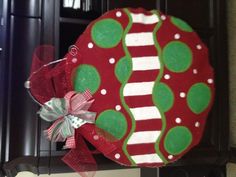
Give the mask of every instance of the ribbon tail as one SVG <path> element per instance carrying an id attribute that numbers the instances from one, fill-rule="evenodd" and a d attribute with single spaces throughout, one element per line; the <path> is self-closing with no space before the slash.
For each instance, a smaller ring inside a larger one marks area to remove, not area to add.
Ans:
<path id="1" fill-rule="evenodd" d="M 95 101 L 94 100 L 90 100 L 90 101 L 88 100 L 92 98 L 92 96 L 89 90 L 86 90 L 85 92 L 81 94 L 79 93 L 75 94 L 75 95 L 70 97 L 69 99 L 66 97 L 65 97 L 66 99 L 70 100 L 70 106 L 71 110 L 70 108 L 71 113 L 75 115 L 80 113 L 77 112 L 80 110 L 86 110 L 86 111 L 90 108 L 91 104 Z"/>
<path id="2" fill-rule="evenodd" d="M 61 125 L 63 122 L 63 118 L 60 118 L 56 121 L 46 130 L 44 132 L 46 136 L 49 140 L 54 142 L 63 141 L 66 139 L 61 135 L 60 130 Z"/>
<path id="3" fill-rule="evenodd" d="M 96 113 L 94 112 L 85 111 L 83 114 L 78 115 L 78 117 L 84 120 L 85 121 L 87 122 L 85 123 L 93 123 L 94 124 L 95 123 Z"/>
<path id="4" fill-rule="evenodd" d="M 93 100 L 91 101 L 86 102 L 88 101 L 86 101 L 78 103 L 77 105 L 73 104 L 72 104 L 71 108 L 70 113 L 74 115 L 79 114 L 80 114 L 80 111 L 87 111 L 91 106 L 93 102 Z"/>
<path id="5" fill-rule="evenodd" d="M 88 148 L 83 138 L 80 134 L 79 135 L 77 130 L 76 139 L 76 149 L 71 149 L 62 159 L 65 163 L 75 171 L 79 173 L 82 177 L 94 177 L 97 169 L 97 165 L 92 153 Z"/>
<path id="6" fill-rule="evenodd" d="M 76 147 L 76 145 L 74 135 L 72 136 L 67 138 L 65 146 L 64 145 L 63 149 L 75 149 Z"/>

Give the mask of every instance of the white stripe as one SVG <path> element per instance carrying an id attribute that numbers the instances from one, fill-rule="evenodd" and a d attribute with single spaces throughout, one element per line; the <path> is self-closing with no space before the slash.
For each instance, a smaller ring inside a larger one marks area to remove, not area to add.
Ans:
<path id="1" fill-rule="evenodd" d="M 152 32 L 142 32 L 140 33 L 128 33 L 125 38 L 126 45 L 129 46 L 145 46 L 154 45 L 153 34 Z"/>
<path id="2" fill-rule="evenodd" d="M 149 70 L 160 69 L 160 65 L 159 58 L 158 56 L 150 56 L 146 57 L 136 57 L 132 58 L 133 71 L 145 70 Z"/>
<path id="3" fill-rule="evenodd" d="M 156 15 L 146 15 L 139 13 L 141 14 L 135 14 L 131 13 L 131 15 L 133 23 L 149 24 L 153 24 L 158 22 L 159 20 L 158 16 Z"/>
<path id="4" fill-rule="evenodd" d="M 148 95 L 152 94 L 152 91 L 154 86 L 154 82 L 153 81 L 151 82 L 142 82 L 128 83 L 126 84 L 123 90 L 123 95 L 126 96 L 133 96 L 144 95 Z"/>
<path id="5" fill-rule="evenodd" d="M 139 164 L 144 163 L 159 163 L 163 162 L 160 157 L 156 154 L 147 154 L 143 155 L 135 155 L 130 157 L 135 161 L 135 163 Z"/>
<path id="6" fill-rule="evenodd" d="M 131 145 L 129 144 L 136 144 L 151 143 L 155 143 L 157 140 L 161 132 L 162 131 L 141 131 L 139 132 L 134 132 L 129 139 L 127 143 L 127 144 Z"/>
<path id="7" fill-rule="evenodd" d="M 154 106 L 149 106 L 151 107 L 144 107 L 130 108 L 131 111 L 133 115 L 135 120 L 140 120 L 155 119 L 160 119 L 161 117 L 159 110 Z"/>

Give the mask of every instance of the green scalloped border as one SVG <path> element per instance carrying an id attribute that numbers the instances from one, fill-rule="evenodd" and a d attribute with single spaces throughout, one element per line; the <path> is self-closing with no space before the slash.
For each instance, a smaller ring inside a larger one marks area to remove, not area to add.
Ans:
<path id="1" fill-rule="evenodd" d="M 125 109 L 129 114 L 131 118 L 132 124 L 132 126 L 129 134 L 125 140 L 122 147 L 123 151 L 127 157 L 130 161 L 132 166 L 135 166 L 136 164 L 130 156 L 127 150 L 127 143 L 129 138 L 134 131 L 136 127 L 135 122 L 135 120 L 128 106 L 125 102 L 123 94 L 124 87 L 129 79 L 132 73 L 133 72 L 131 72 L 128 78 L 124 83 L 123 81 L 120 91 L 120 97 L 122 104 Z M 126 7 L 124 10 L 124 11 L 127 15 L 129 18 L 129 23 L 124 31 L 124 34 L 122 40 L 123 49 L 124 49 L 126 56 L 130 61 L 132 64 L 131 56 L 125 43 L 125 38 L 127 34 L 131 28 L 132 24 L 132 19 L 129 11 Z"/>
<path id="2" fill-rule="evenodd" d="M 155 81 L 155 83 L 159 83 L 163 75 L 164 71 L 164 66 L 162 58 L 162 52 L 161 47 L 160 47 L 156 38 L 155 35 L 161 26 L 162 25 L 162 21 L 160 20 L 157 24 L 155 28 L 154 29 L 153 34 L 154 42 L 156 49 L 157 49 L 160 62 L 160 71 L 158 76 Z M 166 119 L 164 114 L 160 109 L 159 111 L 161 115 L 162 123 L 162 130 L 160 135 L 157 140 L 155 145 L 155 149 L 157 153 L 165 164 L 169 163 L 168 162 L 160 151 L 159 146 L 161 138 L 163 135 L 166 128 Z M 156 15 L 161 19 L 160 16 L 159 12 L 158 12 L 155 10 L 153 10 L 152 13 Z M 155 104 L 153 96 L 153 93 L 152 95 L 153 103 Z M 156 106 L 158 107 L 157 104 Z M 154 87 L 153 88 L 154 90 Z"/>

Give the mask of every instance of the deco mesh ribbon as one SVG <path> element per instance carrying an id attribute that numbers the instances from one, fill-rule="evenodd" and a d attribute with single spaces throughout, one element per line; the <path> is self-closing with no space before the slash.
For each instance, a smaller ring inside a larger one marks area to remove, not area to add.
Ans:
<path id="1" fill-rule="evenodd" d="M 65 64 L 66 66 L 65 58 L 59 60 L 53 61 L 54 55 L 54 47 L 49 45 L 44 45 L 36 48 L 33 55 L 30 78 L 25 82 L 25 86 L 28 90 L 30 95 L 34 101 L 41 105 L 41 109 L 38 112 L 41 118 L 49 122 L 53 122 L 50 128 L 44 131 L 48 139 L 54 142 L 66 141 L 64 148 L 69 148 L 71 149 L 62 159 L 67 165 L 77 172 L 83 177 L 94 177 L 97 166 L 93 156 L 94 152 L 91 152 L 88 147 L 79 131 L 77 131 L 78 128 L 87 123 L 92 124 L 94 123 L 96 114 L 88 111 L 94 100 L 91 100 L 92 96 L 89 90 L 87 90 L 83 93 L 77 93 L 71 90 L 65 78 Z"/>
<path id="2" fill-rule="evenodd" d="M 33 58 L 32 60 L 30 78 L 29 76 L 28 81 L 25 82 L 25 87 L 28 88 L 29 93 L 32 97 L 32 99 L 41 105 L 48 101 L 52 98 L 55 97 L 60 98 L 64 97 L 65 94 L 72 90 L 73 90 L 69 85 L 66 80 L 65 71 L 66 62 L 65 61 L 66 58 L 61 59 L 53 61 L 54 57 L 55 59 L 54 51 L 54 47 L 50 45 L 43 45 L 36 48 L 33 54 Z"/>

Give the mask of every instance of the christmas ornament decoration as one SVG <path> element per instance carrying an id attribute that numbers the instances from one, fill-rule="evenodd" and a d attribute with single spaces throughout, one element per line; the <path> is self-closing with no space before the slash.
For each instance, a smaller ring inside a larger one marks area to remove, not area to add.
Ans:
<path id="1" fill-rule="evenodd" d="M 180 158 L 192 148 L 198 144 L 201 139 L 206 122 L 207 116 L 213 103 L 214 93 L 214 79 L 213 70 L 209 63 L 208 56 L 208 49 L 189 25 L 181 19 L 166 15 L 157 10 L 147 11 L 141 8 L 136 9 L 125 8 L 109 11 L 91 23 L 65 56 L 55 67 L 51 66 L 52 61 L 47 60 L 50 56 L 43 62 L 36 59 L 36 63 L 40 63 L 41 68 L 31 74 L 28 85 L 30 93 L 40 104 L 45 105 L 49 103 L 62 98 L 70 92 L 80 95 L 90 90 L 93 100 L 86 109 L 97 114 L 92 114 L 92 122 L 84 122 L 78 126 L 69 126 L 75 128 L 77 133 L 92 144 L 108 158 L 122 165 L 131 166 L 159 167 L 175 161 Z M 68 118 L 66 107 L 62 106 L 59 110 L 63 108 L 62 114 Z M 72 118 L 81 119 L 77 115 L 72 114 Z M 40 114 L 45 120 L 49 116 Z M 42 67 L 47 62 L 51 64 Z M 73 120 L 69 117 L 68 121 Z"/>

